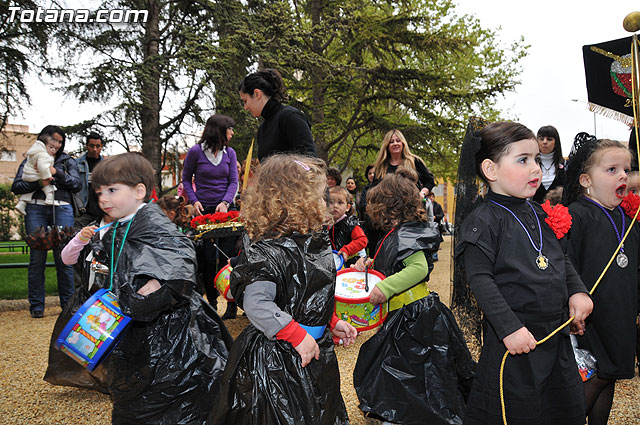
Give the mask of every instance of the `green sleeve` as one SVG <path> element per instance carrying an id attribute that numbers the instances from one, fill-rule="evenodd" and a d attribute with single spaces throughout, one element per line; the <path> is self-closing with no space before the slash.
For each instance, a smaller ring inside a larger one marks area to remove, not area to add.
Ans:
<path id="1" fill-rule="evenodd" d="M 418 251 L 403 260 L 404 268 L 398 272 L 392 275 L 387 277 L 376 285 L 384 294 L 388 299 L 392 296 L 400 293 L 412 287 L 423 280 L 428 276 L 428 264 L 425 255 L 423 251 Z"/>

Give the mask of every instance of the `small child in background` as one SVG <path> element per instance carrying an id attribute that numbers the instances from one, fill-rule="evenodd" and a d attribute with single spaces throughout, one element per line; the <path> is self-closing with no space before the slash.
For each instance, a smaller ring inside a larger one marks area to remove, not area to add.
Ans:
<path id="1" fill-rule="evenodd" d="M 339 253 L 346 265 L 349 258 L 351 258 L 366 248 L 368 241 L 355 215 L 351 214 L 352 200 L 351 196 L 347 189 L 339 186 L 329 188 L 330 203 L 329 204 L 329 211 L 333 219 L 333 225 L 328 228 L 329 236 L 333 250 Z"/>
<path id="2" fill-rule="evenodd" d="M 196 279 L 195 251 L 192 242 L 182 234 L 155 203 L 149 203 L 155 182 L 155 172 L 148 160 L 138 153 L 126 153 L 103 159 L 92 171 L 92 185 L 97 195 L 100 208 L 115 220 L 101 240 L 92 239 L 92 249 L 97 261 L 109 267 L 108 276 L 104 283 L 118 299 L 122 312 L 133 319 L 127 331 L 118 344 L 100 366 L 108 376 L 108 390 L 113 403 L 112 424 L 151 423 L 175 424 L 182 423 L 203 423 L 220 387 L 220 382 L 232 339 L 217 314 L 194 290 Z"/>
<path id="3" fill-rule="evenodd" d="M 627 204 L 626 192 L 631 161 L 630 151 L 619 142 L 605 139 L 599 140 L 584 133 L 578 133 L 568 162 L 564 202 L 569 208 L 573 223 L 568 235 L 567 254 L 588 289 L 592 289 L 629 227 L 633 226 L 617 255 L 592 295 L 594 306 L 593 313 L 587 318 L 584 335 L 577 337 L 579 348 L 589 350 L 597 362 L 596 376 L 584 382 L 587 416 L 589 425 L 604 425 L 608 422 L 617 380 L 634 378 L 635 372 L 635 355 L 636 319 L 640 306 L 638 273 L 640 249 L 640 229 L 630 221 L 636 211 L 637 205 Z M 638 197 L 632 194 L 628 197 Z"/>
<path id="4" fill-rule="evenodd" d="M 55 155 L 60 147 L 60 142 L 56 141 L 51 135 L 40 135 L 38 138 L 26 153 L 27 160 L 23 169 L 22 180 L 28 182 L 34 182 L 42 180 L 51 180 L 55 171 L 54 165 Z M 19 201 L 14 208 L 23 215 L 26 215 L 26 206 L 28 201 L 31 201 L 33 192 L 20 195 Z M 45 205 L 54 205 L 54 193 L 56 188 L 53 184 L 49 184 L 42 187 L 45 197 Z"/>
<path id="5" fill-rule="evenodd" d="M 335 267 L 327 234 L 322 229 L 328 213 L 325 198 L 326 178 L 324 162 L 316 158 L 293 155 L 276 155 L 268 158 L 260 167 L 243 196 L 242 216 L 247 234 L 243 238 L 243 248 L 237 264 L 231 273 L 231 291 L 240 307 L 244 309 L 251 324 L 236 338 L 223 378 L 223 390 L 206 423 L 220 425 L 258 423 L 325 424 L 348 424 L 346 409 L 340 391 L 340 379 L 332 333 L 343 340 L 345 346 L 353 342 L 357 334 L 354 327 L 334 315 Z"/>
<path id="6" fill-rule="evenodd" d="M 184 233 L 189 229 L 191 217 L 193 213 L 193 206 L 187 203 L 186 198 L 179 196 L 165 195 L 156 202 L 158 205 L 172 222 L 178 226 L 178 229 Z"/>
<path id="7" fill-rule="evenodd" d="M 548 199 L 549 201 L 551 206 L 554 206 L 561 203 L 562 202 L 563 192 L 563 188 L 562 186 L 549 190 L 545 195 L 544 199 L 545 203 Z"/>
<path id="8" fill-rule="evenodd" d="M 337 186 L 341 186 L 342 178 L 341 174 L 338 169 L 334 168 L 328 168 L 327 173 L 327 185 L 329 188 Z"/>
<path id="9" fill-rule="evenodd" d="M 360 403 L 360 408 L 369 416 L 400 424 L 460 424 L 464 410 L 464 395 L 459 389 L 469 385 L 473 377 L 474 364 L 461 332 L 448 308 L 439 301 L 438 295 L 429 291 L 427 284 L 433 266 L 432 253 L 439 239 L 436 224 L 428 221 L 420 193 L 413 178 L 407 178 L 404 172 L 396 172 L 385 176 L 367 195 L 367 213 L 376 227 L 382 231 L 382 237 L 376 248 L 373 260 L 362 258 L 352 267 L 363 272 L 366 267 L 371 267 L 387 276 L 370 291 L 370 303 L 374 305 L 388 302 L 388 316 L 379 332 L 362 345 L 355 368 L 353 381 Z"/>

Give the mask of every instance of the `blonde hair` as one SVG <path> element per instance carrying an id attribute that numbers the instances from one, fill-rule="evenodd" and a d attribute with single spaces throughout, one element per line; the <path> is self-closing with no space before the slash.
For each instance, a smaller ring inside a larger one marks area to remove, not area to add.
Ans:
<path id="1" fill-rule="evenodd" d="M 399 130 L 395 129 L 387 132 L 384 137 L 383 141 L 374 164 L 375 178 L 379 180 L 386 176 L 389 164 L 389 158 L 388 147 L 393 135 L 397 135 L 403 144 L 402 156 L 403 162 L 399 165 L 416 171 L 415 162 L 417 160 L 423 162 L 421 158 L 411 153 L 404 135 Z"/>
<path id="2" fill-rule="evenodd" d="M 326 186 L 326 167 L 323 160 L 306 156 L 281 154 L 270 157 L 261 164 L 244 194 L 241 210 L 241 216 L 250 237 L 254 241 L 263 237 L 278 237 L 296 232 L 304 234 L 320 231 L 327 215 L 327 210 L 323 190 Z"/>
<path id="3" fill-rule="evenodd" d="M 353 201 L 353 197 L 349 191 L 345 188 L 341 186 L 336 186 L 329 188 L 329 193 L 332 194 L 338 194 L 343 195 L 345 199 L 347 204 L 351 204 Z"/>

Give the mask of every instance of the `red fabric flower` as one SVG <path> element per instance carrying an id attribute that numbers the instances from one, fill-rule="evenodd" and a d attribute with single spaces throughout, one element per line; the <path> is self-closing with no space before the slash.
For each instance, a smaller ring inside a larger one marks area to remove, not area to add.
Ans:
<path id="1" fill-rule="evenodd" d="M 219 224 L 228 222 L 237 219 L 239 215 L 239 211 L 230 211 L 226 213 L 218 212 L 194 217 L 191 221 L 190 224 L 192 228 L 197 228 L 197 226 L 205 224 Z"/>
<path id="2" fill-rule="evenodd" d="M 632 192 L 630 192 L 623 200 L 620 206 L 621 206 L 626 214 L 630 217 L 634 217 L 637 211 L 640 206 L 640 196 L 639 196 Z M 640 214 L 636 219 L 640 222 Z"/>
<path id="3" fill-rule="evenodd" d="M 572 218 L 568 211 L 568 208 L 561 204 L 551 207 L 549 199 L 543 204 L 541 205 L 543 209 L 548 216 L 545 221 L 554 232 L 558 240 L 566 235 L 570 229 L 572 224 Z"/>

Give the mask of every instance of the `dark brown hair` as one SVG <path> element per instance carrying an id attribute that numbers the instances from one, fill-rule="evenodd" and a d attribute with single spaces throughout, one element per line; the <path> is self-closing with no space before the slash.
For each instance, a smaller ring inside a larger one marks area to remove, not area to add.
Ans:
<path id="1" fill-rule="evenodd" d="M 151 164 L 142 154 L 135 152 L 130 152 L 109 157 L 99 162 L 94 169 L 92 173 L 92 187 L 97 190 L 99 187 L 115 184 L 124 184 L 128 186 L 133 187 L 141 183 L 145 185 L 146 193 L 144 201 L 148 201 L 155 186 L 155 172 Z"/>
<path id="2" fill-rule="evenodd" d="M 510 144 L 524 140 L 533 139 L 537 144 L 537 139 L 533 132 L 525 126 L 521 124 L 513 122 L 496 122 L 489 124 L 480 130 L 481 142 L 480 148 L 476 155 L 476 171 L 478 176 L 488 183 L 481 170 L 481 164 L 486 158 L 497 163 L 507 152 Z"/>
<path id="3" fill-rule="evenodd" d="M 402 175 L 395 173 L 385 175 L 381 182 L 367 192 L 367 206 L 366 211 L 375 227 L 384 230 L 388 230 L 402 223 L 413 221 L 427 221 L 427 215 L 422 203 L 419 192 L 415 183 Z"/>
<path id="4" fill-rule="evenodd" d="M 229 116 L 218 114 L 214 114 L 207 119 L 204 130 L 198 143 L 201 144 L 203 149 L 207 149 L 213 152 L 220 150 L 228 145 L 227 129 L 234 126 L 234 120 Z"/>
<path id="5" fill-rule="evenodd" d="M 186 199 L 181 196 L 165 195 L 156 202 L 161 209 L 166 213 L 172 211 L 175 213 L 175 217 L 172 221 L 180 227 L 188 227 L 191 219 L 191 212 L 190 205 L 187 205 Z"/>

